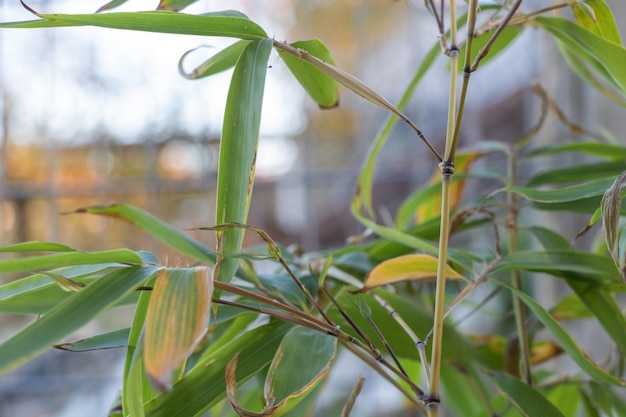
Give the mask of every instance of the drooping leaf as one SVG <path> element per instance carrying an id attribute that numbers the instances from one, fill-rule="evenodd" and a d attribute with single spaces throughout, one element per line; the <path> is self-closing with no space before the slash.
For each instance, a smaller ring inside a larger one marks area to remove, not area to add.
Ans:
<path id="1" fill-rule="evenodd" d="M 227 99 L 220 150 L 218 176 L 216 212 L 216 224 L 233 222 L 246 223 L 252 192 L 263 95 L 267 64 L 271 50 L 272 41 L 267 39 L 250 43 L 243 52 L 235 67 Z M 244 229 L 217 232 L 218 243 L 217 252 L 226 255 L 240 252 L 243 239 Z M 228 281 L 233 277 L 238 267 L 239 260 L 232 257 L 218 258 L 216 269 L 216 278 L 221 281 Z"/>
<path id="2" fill-rule="evenodd" d="M 163 10 L 174 11 L 176 12 L 181 10 L 193 3 L 197 2 L 199 0 L 160 0 L 157 10 Z"/>
<path id="3" fill-rule="evenodd" d="M 363 288 L 358 292 L 364 292 L 382 285 L 390 284 L 405 281 L 416 281 L 423 282 L 435 280 L 437 275 L 437 258 L 429 255 L 419 254 L 410 254 L 388 260 L 381 263 L 369 272 L 364 283 Z M 449 266 L 446 266 L 446 278 L 453 279 L 468 280 L 458 273 Z"/>
<path id="4" fill-rule="evenodd" d="M 338 82 L 310 64 L 280 50 L 279 54 L 291 72 L 309 95 L 322 108 L 332 108 L 338 106 L 339 94 Z M 331 56 L 326 46 L 318 38 L 313 40 L 301 41 L 291 43 L 290 46 L 300 49 L 318 58 L 323 61 L 334 65 L 334 61 Z"/>
<path id="5" fill-rule="evenodd" d="M 535 187 L 548 184 L 560 184 L 579 181 L 586 181 L 616 176 L 623 171 L 626 165 L 623 160 L 616 161 L 587 164 L 577 164 L 573 166 L 553 169 L 541 172 L 531 178 L 527 184 L 528 187 Z"/>
<path id="6" fill-rule="evenodd" d="M 201 15 L 193 15 L 168 11 L 120 12 L 97 14 L 42 14 L 32 11 L 43 20 L 0 23 L 0 28 L 33 28 L 79 26 L 94 26 L 121 29 L 163 33 L 207 36 L 228 37 L 252 40 L 267 38 L 267 34 L 259 25 L 245 18 L 216 13 Z"/>
<path id="7" fill-rule="evenodd" d="M 193 351 L 208 328 L 211 297 L 213 292 L 212 269 L 205 267 L 162 269 L 154 286 L 146 318 L 144 341 L 144 363 L 146 371 L 159 388 L 170 388 L 174 371 L 180 367 Z"/>
<path id="8" fill-rule="evenodd" d="M 18 366 L 40 354 L 114 305 L 117 301 L 125 296 L 158 271 L 158 267 L 146 267 L 132 266 L 114 271 L 89 285 L 81 291 L 75 293 L 48 313 L 0 345 L 0 372 L 5 372 Z"/>
<path id="9" fill-rule="evenodd" d="M 201 48 L 199 47 L 186 52 L 180 59 L 178 64 L 179 72 L 185 79 L 193 80 L 203 78 L 228 70 L 234 66 L 244 50 L 251 41 L 241 40 L 227 47 L 210 58 L 205 61 L 189 73 L 185 72 L 183 65 L 185 58 L 191 53 Z"/>
<path id="10" fill-rule="evenodd" d="M 83 339 L 73 342 L 69 342 L 55 345 L 55 348 L 74 352 L 82 352 L 95 350 L 108 349 L 127 346 L 130 328 L 125 328 L 117 330 Z"/>
<path id="11" fill-rule="evenodd" d="M 580 26 L 566 19 L 558 17 L 542 17 L 534 18 L 537 23 L 553 35 L 574 54 L 582 59 L 612 86 L 623 95 L 626 95 L 626 75 L 623 70 L 623 64 L 626 60 L 626 50 L 622 46 L 607 40 Z"/>
<path id="12" fill-rule="evenodd" d="M 626 387 L 626 381 L 620 379 L 609 373 L 591 360 L 580 347 L 574 339 L 543 307 L 524 292 L 514 288 L 500 279 L 491 278 L 491 280 L 515 293 L 529 308 L 546 328 L 569 356 L 584 372 L 596 381 L 602 383 L 619 386 Z"/>
<path id="13" fill-rule="evenodd" d="M 79 209 L 74 212 L 79 213 L 87 213 L 106 216 L 123 219 L 135 225 L 144 230 L 162 242 L 176 250 L 184 254 L 205 262 L 211 263 L 215 263 L 215 253 L 207 247 L 179 230 L 144 211 L 131 205 L 121 204 L 113 204 L 115 205 L 97 206 L 93 206 Z"/>
<path id="14" fill-rule="evenodd" d="M 539 416 L 546 417 L 564 417 L 562 413 L 549 401 L 540 393 L 532 387 L 524 383 L 518 379 L 506 373 L 493 373 L 492 378 L 498 389 L 504 396 L 508 398 L 518 411 L 525 417 L 535 417 Z"/>
<path id="15" fill-rule="evenodd" d="M 624 282 L 626 283 L 626 264 L 622 265 L 620 259 L 619 230 L 619 220 L 621 212 L 621 205 L 622 195 L 626 187 L 626 171 L 623 171 L 615 180 L 613 184 L 607 189 L 602 198 L 601 203 L 601 207 L 603 222 L 603 229 L 608 250 Z"/>
<path id="16" fill-rule="evenodd" d="M 572 7 L 577 23 L 588 30 L 601 37 L 618 45 L 622 44 L 618 28 L 616 24 L 615 19 L 610 7 L 605 0 L 585 0 L 572 3 Z"/>
<path id="17" fill-rule="evenodd" d="M 234 338 L 202 358 L 186 376 L 175 384 L 172 389 L 163 393 L 146 404 L 146 417 L 185 417 L 201 414 L 226 397 L 226 387 L 224 379 L 226 364 L 239 352 L 236 376 L 238 382 L 242 383 L 266 367 L 272 360 L 281 341 L 292 325 L 276 321 L 252 329 Z"/>
<path id="18" fill-rule="evenodd" d="M 552 189 L 540 189 L 528 187 L 509 186 L 503 190 L 512 191 L 523 196 L 528 199 L 534 202 L 553 204 L 581 200 L 592 197 L 597 198 L 599 205 L 600 197 L 613 182 L 613 178 L 605 178 L 597 180 L 589 181 L 584 183 Z"/>

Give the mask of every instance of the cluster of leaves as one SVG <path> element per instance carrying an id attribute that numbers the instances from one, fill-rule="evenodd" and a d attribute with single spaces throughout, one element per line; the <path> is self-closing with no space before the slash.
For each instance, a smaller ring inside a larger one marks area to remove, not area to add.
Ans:
<path id="1" fill-rule="evenodd" d="M 176 12 L 194 1 L 161 1 L 160 11 L 74 15 L 66 14 L 38 14 L 39 20 L 4 24 L 0 27 L 29 28 L 87 25 L 156 32 L 231 37 L 239 40 L 192 71 L 183 75 L 194 80 L 234 67 L 223 126 L 217 189 L 216 226 L 205 228 L 219 236 L 215 251 L 140 209 L 122 204 L 81 209 L 76 212 L 125 219 L 198 263 L 198 267 L 174 268 L 159 264 L 154 254 L 126 249 L 87 253 L 53 242 L 24 242 L 0 249 L 30 255 L 0 261 L 0 272 L 28 274 L 0 288 L 0 313 L 39 315 L 36 321 L 0 345 L 0 372 L 11 370 L 54 346 L 73 351 L 128 346 L 120 401 L 110 415 L 137 416 L 194 416 L 211 410 L 212 415 L 311 415 L 320 384 L 333 362 L 339 346 L 354 353 L 404 394 L 410 407 L 423 412 L 439 401 L 419 386 L 429 371 L 427 347 L 433 322 L 432 291 L 428 282 L 436 276 L 441 209 L 440 182 L 428 183 L 406 199 L 391 226 L 379 224 L 374 214 L 372 188 L 377 156 L 398 119 L 411 125 L 439 161 L 443 160 L 402 111 L 440 51 L 436 44 L 424 59 L 396 107 L 353 76 L 334 66 L 328 50 L 318 39 L 287 44 L 270 39 L 264 30 L 244 15 L 233 11 L 192 15 Z M 457 154 L 452 196 L 451 236 L 474 233 L 490 237 L 482 250 L 463 246 L 450 248 L 445 276 L 450 279 L 446 316 L 463 303 L 474 313 L 498 293 L 511 292 L 533 316 L 523 320 L 527 333 L 506 328 L 488 336 L 463 333 L 458 322 L 446 321 L 441 378 L 445 391 L 442 404 L 460 416 L 575 416 L 583 410 L 587 415 L 625 415 L 623 358 L 626 353 L 626 322 L 614 295 L 624 290 L 626 233 L 620 230 L 621 203 L 626 185 L 626 148 L 609 138 L 598 138 L 570 122 L 538 86 L 544 110 L 538 125 L 513 143 L 481 143 L 479 149 Z M 299 82 L 322 109 L 337 105 L 339 84 L 392 113 L 374 142 L 363 168 L 352 207 L 353 215 L 377 237 L 370 241 L 355 239 L 350 245 L 301 258 L 284 251 L 266 233 L 245 224 L 251 197 L 265 75 L 273 47 Z M 483 27 L 473 32 L 475 67 L 507 47 L 527 26 L 538 26 L 553 35 L 573 71 L 621 105 L 626 97 L 625 54 L 610 10 L 604 0 L 574 1 L 575 22 L 544 14 L 565 4 L 526 14 L 503 6 L 483 6 L 480 11 L 489 17 Z M 529 220 L 536 211 L 582 213 L 590 218 L 585 233 L 602 218 L 606 239 L 593 250 L 581 251 L 551 227 Z M 563 326 L 569 321 L 592 317 L 609 334 L 613 359 L 601 366 L 592 361 Z M 131 327 L 72 343 L 62 343 L 72 333 L 107 310 L 126 304 L 137 305 Z M 532 281 L 538 272 L 567 283 L 572 292 L 547 310 L 514 283 L 517 276 Z M 532 140 L 550 110 L 586 140 L 540 148 Z M 515 175 L 520 165 L 563 153 L 578 153 L 589 158 L 584 166 L 553 168 L 536 173 L 521 185 Z M 465 181 L 484 178 L 500 181 L 499 186 L 461 206 Z M 472 162 L 492 153 L 502 153 L 507 159 L 507 172 L 473 171 Z M 566 374 L 537 370 L 537 364 L 564 354 L 578 365 L 575 371 Z M 245 231 L 256 233 L 263 242 L 262 250 L 244 253 L 241 247 Z M 260 259 L 276 261 L 274 273 L 258 274 L 254 263 Z M 468 301 L 468 296 L 481 284 L 493 289 L 485 300 Z M 348 416 L 362 384 L 359 380 L 340 414 Z M 544 329 L 552 336 L 546 341 L 535 336 Z M 112 1 L 101 9 L 112 9 L 125 1 Z M 428 8 L 440 18 L 433 1 Z M 532 239 L 538 250 L 525 243 Z"/>

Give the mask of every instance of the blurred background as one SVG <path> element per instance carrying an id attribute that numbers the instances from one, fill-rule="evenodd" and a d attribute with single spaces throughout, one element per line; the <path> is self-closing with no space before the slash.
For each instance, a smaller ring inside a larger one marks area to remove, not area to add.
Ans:
<path id="1" fill-rule="evenodd" d="M 0 245 L 32 240 L 57 241 L 85 251 L 126 247 L 149 250 L 173 265 L 185 260 L 137 229 L 116 220 L 68 213 L 85 206 L 121 202 L 135 205 L 182 229 L 214 225 L 215 186 L 221 124 L 231 72 L 191 82 L 178 75 L 177 63 L 184 52 L 200 46 L 183 64 L 188 71 L 228 44 L 229 40 L 79 27 L 35 30 L 7 29 L 0 31 Z M 268 232 L 276 240 L 308 251 L 331 247 L 364 230 L 350 216 L 349 206 L 354 190 L 354 181 L 370 145 L 386 115 L 384 111 L 343 90 L 339 109 L 321 111 L 304 93 L 275 54 L 271 58 L 266 87 L 255 186 L 249 223 Z M 435 24 L 421 1 L 395 0 L 201 0 L 184 11 L 190 13 L 234 9 L 242 11 L 277 39 L 291 41 L 318 38 L 327 44 L 338 65 L 375 88 L 391 101 L 396 103 L 425 53 L 437 42 Z M 581 83 L 567 69 L 553 42 L 540 31 L 527 28 L 508 50 L 473 75 L 460 146 L 470 146 L 484 140 L 513 141 L 538 119 L 540 101 L 528 88 L 536 80 L 558 101 L 569 118 L 593 131 L 624 132 L 624 112 Z M 0 376 L 0 416 L 64 416 L 105 415 L 119 388 L 123 350 L 76 354 L 53 351 L 12 373 Z M 405 126 L 398 126 L 381 156 L 376 175 L 375 203 L 382 218 L 394 215 L 400 201 L 432 176 L 436 165 L 421 142 Z M 448 76 L 445 59 L 440 59 L 422 82 L 406 113 L 438 148 L 444 147 Z M 37 11 L 52 13 L 91 13 L 104 4 L 105 0 L 32 0 L 27 3 Z M 1 22 L 34 19 L 16 0 L 0 0 Z M 117 328 L 132 314 L 131 310 L 98 322 L 75 338 Z M 5 340 L 32 317 L 0 316 L 0 340 Z M 551 117 L 538 140 L 549 144 L 571 134 Z M 159 1 L 131 0 L 117 11 L 154 9 Z M 609 0 L 622 31 L 626 26 L 626 3 Z M 546 5 L 545 1 L 526 0 L 522 7 L 530 11 Z M 211 233 L 190 231 L 191 235 L 213 246 Z M 502 166 L 502 161 L 486 157 L 475 164 Z M 469 183 L 468 194 L 482 185 Z M 0 277 L 1 284 L 12 277 Z"/>

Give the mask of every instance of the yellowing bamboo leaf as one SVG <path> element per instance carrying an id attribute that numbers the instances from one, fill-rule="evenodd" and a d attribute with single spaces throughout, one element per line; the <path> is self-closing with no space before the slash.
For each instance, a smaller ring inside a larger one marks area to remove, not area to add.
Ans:
<path id="1" fill-rule="evenodd" d="M 436 279 L 437 271 L 437 258 L 429 255 L 421 254 L 410 254 L 398 257 L 382 262 L 370 271 L 367 276 L 363 288 L 358 292 L 364 292 L 379 286 L 404 281 L 431 281 Z M 467 279 L 448 266 L 446 268 L 446 277 L 449 279 L 460 279 L 465 280 Z"/>
<path id="2" fill-rule="evenodd" d="M 77 292 L 81 290 L 81 289 L 85 287 L 85 283 L 75 281 L 60 274 L 52 273 L 53 272 L 48 272 L 43 274 L 46 275 L 56 282 L 62 290 L 69 292 Z"/>
<path id="3" fill-rule="evenodd" d="M 416 223 L 421 223 L 425 221 L 439 216 L 441 211 L 441 193 L 435 193 L 429 200 L 422 203 L 418 207 L 415 214 L 416 218 Z M 471 164 L 482 154 L 476 151 L 463 154 L 457 154 L 455 161 L 455 174 L 464 174 L 468 172 Z M 460 202 L 462 198 L 465 186 L 465 179 L 454 178 L 451 185 L 450 196 L 450 201 L 451 209 L 456 208 Z M 437 183 L 441 181 L 441 174 L 438 167 L 437 171 L 429 181 L 429 185 Z"/>
<path id="4" fill-rule="evenodd" d="M 208 326 L 213 286 L 213 270 L 208 267 L 166 269 L 161 271 L 156 281 L 151 297 L 147 312 L 144 339 L 144 361 L 146 371 L 155 385 L 161 389 L 170 388 L 174 371 L 180 367 L 194 350 L 202 338 Z"/>
<path id="5" fill-rule="evenodd" d="M 626 188 L 626 170 L 620 174 L 612 185 L 606 191 L 601 201 L 601 208 L 603 220 L 603 227 L 606 241 L 609 252 L 615 264 L 621 275 L 624 282 L 626 282 L 626 265 L 621 265 L 620 261 L 619 238 L 619 221 L 621 210 L 621 194 Z"/>

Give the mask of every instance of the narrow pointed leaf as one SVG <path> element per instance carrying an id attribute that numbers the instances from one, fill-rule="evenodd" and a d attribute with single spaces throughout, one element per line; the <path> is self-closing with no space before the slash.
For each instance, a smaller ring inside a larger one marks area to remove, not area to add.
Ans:
<path id="1" fill-rule="evenodd" d="M 626 265 L 622 265 L 620 261 L 619 228 L 619 222 L 621 211 L 621 206 L 622 194 L 626 188 L 626 171 L 623 171 L 617 178 L 613 184 L 605 192 L 601 201 L 601 207 L 603 222 L 603 229 L 608 250 L 616 266 L 622 277 L 622 281 L 626 282 Z"/>
<path id="2" fill-rule="evenodd" d="M 197 2 L 199 0 L 160 0 L 159 4 L 157 8 L 158 10 L 179 11 L 183 9 L 193 3 Z"/>
<path id="3" fill-rule="evenodd" d="M 599 204 L 601 197 L 613 182 L 613 178 L 604 178 L 599 180 L 589 181 L 584 183 L 553 189 L 541 189 L 526 187 L 510 186 L 503 189 L 506 191 L 512 191 L 523 196 L 528 199 L 534 202 L 555 204 L 556 203 L 569 202 L 593 197 L 597 198 Z"/>
<path id="4" fill-rule="evenodd" d="M 525 157 L 530 158 L 570 152 L 576 152 L 586 155 L 593 156 L 615 161 L 623 160 L 626 156 L 626 147 L 612 144 L 597 142 L 571 142 L 563 144 L 557 144 L 541 147 L 527 153 Z"/>
<path id="5" fill-rule="evenodd" d="M 111 10 L 127 2 L 129 0 L 112 0 L 100 7 L 96 12 L 97 13 L 103 12 L 104 11 Z"/>
<path id="6" fill-rule="evenodd" d="M 81 290 L 81 289 L 85 287 L 84 283 L 67 278 L 62 275 L 49 272 L 44 274 L 53 280 L 61 289 L 67 292 L 77 292 Z"/>
<path id="7" fill-rule="evenodd" d="M 363 287 L 359 292 L 364 292 L 376 287 L 389 284 L 406 281 L 415 281 L 424 282 L 436 280 L 437 270 L 437 258 L 433 256 L 421 254 L 411 254 L 398 257 L 382 262 L 369 272 L 367 276 Z M 446 277 L 449 279 L 458 279 L 465 280 L 467 279 L 448 266 L 446 268 Z"/>
<path id="8" fill-rule="evenodd" d="M 79 292 L 75 293 L 44 316 L 23 330 L 0 345 L 0 372 L 5 372 L 12 369 L 37 356 L 111 307 L 120 299 L 131 292 L 159 270 L 155 267 L 141 267 L 135 266 L 117 270 L 91 284 Z"/>
<path id="9" fill-rule="evenodd" d="M 0 272 L 19 272 L 43 270 L 60 267 L 67 266 L 110 263 L 133 264 L 137 265 L 143 263 L 142 259 L 136 252 L 126 249 L 119 249 L 99 252 L 68 252 L 42 256 L 36 256 L 24 258 L 4 260 L 0 261 Z"/>
<path id="10" fill-rule="evenodd" d="M 192 53 L 202 47 L 195 48 L 185 53 L 181 58 L 178 66 L 180 74 L 185 78 L 191 80 L 203 78 L 228 70 L 234 66 L 244 50 L 251 41 L 241 40 L 227 47 L 204 62 L 189 73 L 185 72 L 183 65 L 185 58 L 191 53 Z"/>
<path id="11" fill-rule="evenodd" d="M 529 271 L 543 272 L 562 277 L 570 273 L 582 275 L 586 281 L 600 283 L 604 281 L 615 281 L 618 276 L 612 261 L 605 256 L 571 251 L 521 251 L 506 255 L 502 259 L 493 272 L 507 271 L 518 269 Z"/>
<path id="12" fill-rule="evenodd" d="M 623 160 L 616 161 L 587 164 L 577 164 L 572 166 L 544 171 L 531 178 L 527 184 L 528 187 L 534 187 L 549 184 L 560 184 L 578 181 L 587 181 L 591 180 L 617 176 L 623 171 L 626 165 Z"/>
<path id="13" fill-rule="evenodd" d="M 211 263 L 215 263 L 215 253 L 209 248 L 170 225 L 146 212 L 131 205 L 118 204 L 103 206 L 95 206 L 78 209 L 75 213 L 89 213 L 123 219 L 141 228 L 162 242 L 176 250 L 184 254 L 199 260 Z"/>
<path id="14" fill-rule="evenodd" d="M 592 361 L 585 353 L 571 335 L 538 303 L 525 293 L 512 287 L 500 279 L 491 279 L 495 282 L 511 291 L 524 302 L 551 334 L 573 361 L 586 373 L 597 382 L 626 387 L 626 381 L 617 378 Z"/>
<path id="15" fill-rule="evenodd" d="M 586 0 L 572 3 L 572 7 L 577 23 L 586 29 L 603 38 L 616 44 L 621 45 L 621 39 L 618 28 L 616 24 L 614 16 L 609 6 L 605 0 Z"/>
<path id="16" fill-rule="evenodd" d="M 127 346 L 130 329 L 128 328 L 125 328 L 98 335 L 72 342 L 65 343 L 54 346 L 55 348 L 74 352 L 81 352 L 114 348 Z"/>
<path id="17" fill-rule="evenodd" d="M 180 367 L 193 351 L 208 327 L 212 293 L 213 294 L 212 269 L 205 267 L 166 269 L 161 271 L 154 286 L 146 318 L 144 344 L 144 359 L 145 369 L 157 386 L 167 388 L 171 387 L 171 381 L 174 371 Z"/>
<path id="18" fill-rule="evenodd" d="M 336 81 L 310 64 L 280 50 L 279 51 L 280 55 L 284 62 L 295 77 L 305 90 L 318 105 L 322 108 L 332 108 L 338 106 L 339 96 L 339 89 L 337 81 Z M 290 46 L 303 50 L 323 61 L 334 65 L 334 61 L 331 56 L 326 46 L 318 39 L 302 41 L 291 43 Z"/>
<path id="19" fill-rule="evenodd" d="M 98 14 L 45 14 L 35 13 L 44 20 L 37 21 L 1 23 L 0 28 L 52 27 L 71 26 L 92 26 L 161 33 L 207 36 L 228 37 L 253 40 L 267 38 L 265 31 L 255 23 L 247 19 L 237 16 L 217 14 L 193 15 L 167 11 L 150 11 L 146 12 L 121 12 Z"/>
<path id="20" fill-rule="evenodd" d="M 183 417 L 200 415 L 226 397 L 225 370 L 227 363 L 239 352 L 236 376 L 238 382 L 242 383 L 263 369 L 271 362 L 281 341 L 291 325 L 277 321 L 250 330 L 235 338 L 203 358 L 185 377 L 175 384 L 172 389 L 158 396 L 146 404 L 146 417 Z"/>
<path id="21" fill-rule="evenodd" d="M 500 392 L 511 401 L 511 402 L 524 417 L 564 417 L 562 413 L 548 400 L 540 393 L 532 387 L 524 383 L 518 379 L 506 373 L 493 373 L 492 378 Z"/>
<path id="22" fill-rule="evenodd" d="M 31 241 L 29 242 L 23 242 L 15 244 L 0 247 L 0 252 L 72 252 L 77 250 L 62 244 L 51 242 Z"/>
<path id="23" fill-rule="evenodd" d="M 270 40 L 262 40 L 251 43 L 247 46 L 236 65 L 229 91 L 226 106 L 220 150 L 217 191 L 216 216 L 216 224 L 233 222 L 246 223 L 252 192 L 262 104 L 267 66 L 272 44 Z M 218 243 L 217 252 L 225 254 L 240 253 L 244 230 L 236 229 L 217 233 Z M 239 259 L 227 258 L 220 259 L 216 271 L 217 280 L 228 281 L 233 277 L 238 267 Z"/>
<path id="24" fill-rule="evenodd" d="M 555 36 L 563 45 L 567 47 L 575 54 L 582 58 L 610 84 L 619 91 L 622 95 L 626 95 L 626 74 L 623 70 L 623 63 L 626 62 L 626 50 L 622 46 L 607 40 L 580 26 L 566 19 L 557 17 L 537 17 L 535 20 L 538 24 Z"/>

